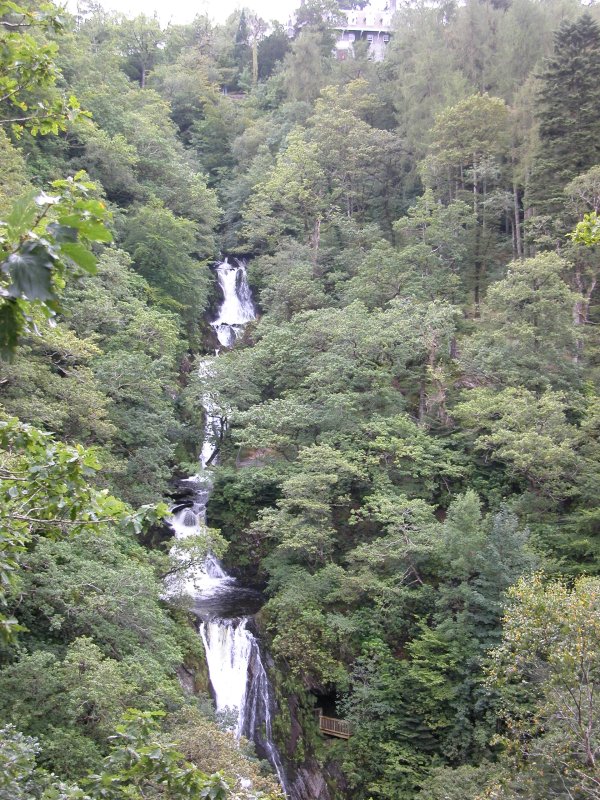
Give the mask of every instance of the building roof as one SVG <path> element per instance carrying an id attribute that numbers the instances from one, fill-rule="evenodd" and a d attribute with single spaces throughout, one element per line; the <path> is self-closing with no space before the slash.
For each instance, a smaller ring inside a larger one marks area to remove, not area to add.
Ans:
<path id="1" fill-rule="evenodd" d="M 392 22 L 393 11 L 386 9 L 376 9 L 369 7 L 361 9 L 342 10 L 342 14 L 346 16 L 347 24 L 344 26 L 336 26 L 336 30 L 371 31 L 390 31 L 392 28 L 391 20 Z"/>

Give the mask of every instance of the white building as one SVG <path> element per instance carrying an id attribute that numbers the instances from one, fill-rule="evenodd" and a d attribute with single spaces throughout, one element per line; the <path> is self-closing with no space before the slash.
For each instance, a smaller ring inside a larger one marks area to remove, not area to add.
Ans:
<path id="1" fill-rule="evenodd" d="M 336 44 L 336 52 L 338 59 L 343 60 L 353 56 L 353 43 L 360 40 L 369 42 L 369 57 L 375 61 L 382 61 L 392 30 L 392 18 L 396 9 L 396 0 L 391 0 L 384 8 L 380 9 L 368 6 L 363 9 L 354 9 L 341 12 L 346 17 L 346 23 L 344 27 L 335 27 L 339 34 Z"/>

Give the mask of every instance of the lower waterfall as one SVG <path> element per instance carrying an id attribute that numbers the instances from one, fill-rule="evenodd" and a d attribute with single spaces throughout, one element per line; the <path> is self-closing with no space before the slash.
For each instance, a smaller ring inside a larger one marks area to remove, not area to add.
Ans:
<path id="1" fill-rule="evenodd" d="M 236 714 L 235 728 L 236 736 L 241 736 L 244 726 L 246 695 L 249 665 L 252 648 L 253 638 L 246 626 L 247 618 L 226 620 L 220 619 L 210 619 L 200 623 L 200 634 L 204 644 L 209 673 L 214 694 L 217 713 L 231 711 Z"/>
<path id="2" fill-rule="evenodd" d="M 275 771 L 285 794 L 289 796 L 286 778 L 280 755 L 273 740 L 272 721 L 275 704 L 272 688 L 264 665 L 258 640 L 252 630 L 253 616 L 262 604 L 262 596 L 254 590 L 242 587 L 234 578 L 228 575 L 214 556 L 208 555 L 202 564 L 188 565 L 167 583 L 168 594 L 184 594 L 192 598 L 194 612 L 199 620 L 199 633 L 204 645 L 210 681 L 217 713 L 222 714 L 238 739 L 241 735 L 253 742 L 259 756 L 268 759 Z M 208 467 L 216 462 L 220 438 L 224 428 L 216 399 L 208 393 L 204 397 L 205 429 L 200 458 L 201 470 L 199 474 L 180 482 L 185 499 L 173 507 L 171 524 L 177 542 L 191 536 L 201 536 L 206 525 L 206 509 L 212 486 L 211 474 Z M 226 259 L 215 268 L 224 298 L 213 326 L 221 346 L 231 347 L 248 322 L 256 317 L 244 263 L 239 261 L 231 266 Z M 210 381 L 212 358 L 201 360 L 199 368 L 201 376 Z M 186 551 L 175 544 L 171 554 L 185 563 Z"/>
<path id="3" fill-rule="evenodd" d="M 168 585 L 169 594 L 184 594 L 192 598 L 194 612 L 199 620 L 199 633 L 204 645 L 210 682 L 217 712 L 225 717 L 226 723 L 234 731 L 237 738 L 244 736 L 254 743 L 258 755 L 268 759 L 275 771 L 284 792 L 288 795 L 286 777 L 281 758 L 273 739 L 272 720 L 275 703 L 272 688 L 264 665 L 259 643 L 252 629 L 253 614 L 258 611 L 262 603 L 262 596 L 257 591 L 241 586 L 233 577 L 228 575 L 214 556 L 209 555 L 201 565 L 186 567 Z M 210 495 L 210 481 L 208 475 L 200 475 L 184 482 L 193 493 L 193 500 L 174 508 L 171 524 L 177 541 L 201 534 L 205 524 L 206 504 Z M 179 557 L 176 543 L 171 551 L 175 558 L 185 558 L 185 550 Z"/>
<path id="4" fill-rule="evenodd" d="M 272 710 L 273 704 L 272 689 L 262 659 L 257 639 L 249 628 L 250 618 L 216 619 L 202 621 L 200 631 L 205 648 L 210 678 L 214 693 L 217 712 L 233 712 L 236 735 L 248 738 L 269 761 L 275 770 L 282 788 L 286 791 L 286 778 L 279 753 L 273 741 L 272 726 Z"/>

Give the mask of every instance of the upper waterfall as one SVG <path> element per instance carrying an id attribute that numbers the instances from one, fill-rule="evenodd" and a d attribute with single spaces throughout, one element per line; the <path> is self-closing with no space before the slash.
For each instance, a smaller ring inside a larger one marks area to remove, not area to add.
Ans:
<path id="1" fill-rule="evenodd" d="M 230 264 L 227 258 L 219 263 L 216 268 L 219 285 L 223 295 L 223 301 L 220 307 L 216 318 L 211 324 L 215 331 L 220 344 L 228 348 L 234 345 L 236 339 L 243 331 L 245 325 L 256 318 L 256 312 L 247 278 L 246 265 L 243 260 L 233 259 L 234 263 Z"/>

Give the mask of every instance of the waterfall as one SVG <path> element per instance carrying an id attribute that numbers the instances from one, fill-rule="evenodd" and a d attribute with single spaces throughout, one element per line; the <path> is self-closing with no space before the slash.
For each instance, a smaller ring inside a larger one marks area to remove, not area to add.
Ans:
<path id="1" fill-rule="evenodd" d="M 272 690 L 268 676 L 265 670 L 256 638 L 252 637 L 249 677 L 244 707 L 245 713 L 241 723 L 241 733 L 251 740 L 264 751 L 270 763 L 274 766 L 280 783 L 287 797 L 288 792 L 285 774 L 279 753 L 273 741 L 272 722 Z"/>
<path id="2" fill-rule="evenodd" d="M 198 596 L 212 596 L 224 590 L 234 579 L 226 575 L 215 557 L 209 554 L 201 564 L 187 563 L 189 558 L 184 546 L 175 545 L 171 550 L 171 556 L 186 566 L 168 579 L 165 584 L 169 595 L 186 595 L 194 598 Z M 206 525 L 206 506 L 211 492 L 211 476 L 207 473 L 200 473 L 181 482 L 181 487 L 191 499 L 173 507 L 170 524 L 174 532 L 176 542 L 182 542 L 189 537 L 201 537 L 204 533 Z"/>
<path id="3" fill-rule="evenodd" d="M 209 673 L 214 693 L 217 712 L 230 712 L 236 715 L 235 726 L 236 737 L 240 737 L 244 731 L 246 703 L 246 694 L 250 659 L 254 638 L 247 627 L 247 618 L 226 620 L 220 619 L 207 619 L 200 624 L 200 633 L 204 644 Z"/>
<path id="4" fill-rule="evenodd" d="M 201 466 L 203 470 L 211 464 L 216 455 L 220 439 L 224 432 L 224 425 L 217 402 L 208 392 L 205 392 L 202 399 L 205 416 L 204 434 L 200 457 Z M 200 361 L 198 369 L 199 375 L 208 380 L 211 376 L 213 358 L 207 358 Z"/>
<path id="5" fill-rule="evenodd" d="M 192 598 L 194 610 L 199 619 L 199 633 L 204 645 L 210 681 L 217 711 L 230 717 L 236 737 L 244 736 L 255 743 L 259 755 L 267 758 L 275 770 L 283 790 L 287 794 L 285 773 L 272 735 L 273 691 L 264 666 L 258 641 L 252 630 L 252 616 L 261 607 L 262 599 L 258 592 L 242 587 L 233 577 L 228 575 L 213 555 L 208 555 L 202 564 L 187 565 L 176 577 L 166 583 L 169 594 L 184 593 Z M 202 534 L 206 526 L 206 507 L 211 491 L 211 474 L 206 468 L 215 462 L 224 425 L 217 399 L 207 391 L 203 397 L 205 416 L 204 438 L 200 457 L 201 469 L 199 474 L 182 482 L 182 487 L 190 498 L 173 507 L 171 524 L 177 541 Z M 216 272 L 223 299 L 216 318 L 211 324 L 221 345 L 229 349 L 243 332 L 245 325 L 256 317 L 251 291 L 247 279 L 245 263 L 236 259 L 233 265 L 226 260 L 217 265 Z M 200 361 L 199 372 L 209 383 L 214 358 L 207 358 Z M 172 555 L 184 562 L 185 550 L 174 545 Z"/>
<path id="6" fill-rule="evenodd" d="M 272 723 L 272 692 L 268 676 L 264 667 L 257 639 L 249 628 L 250 617 L 228 619 L 207 619 L 200 624 L 200 632 L 205 648 L 210 678 L 214 693 L 217 712 L 229 712 L 234 718 L 235 733 L 238 738 L 242 735 L 254 742 L 266 756 L 274 768 L 284 791 L 286 786 L 285 776 L 280 756 L 273 742 Z"/>
<path id="7" fill-rule="evenodd" d="M 217 278 L 223 297 L 217 316 L 211 323 L 220 344 L 227 348 L 232 347 L 237 339 L 243 332 L 246 324 L 257 317 L 248 281 L 245 262 L 234 258 L 235 264 L 230 264 L 227 258 L 216 266 Z M 215 456 L 219 441 L 224 432 L 224 426 L 217 400 L 206 392 L 203 397 L 205 416 L 204 438 L 200 458 L 202 468 L 209 466 Z M 199 365 L 199 374 L 206 379 L 211 377 L 212 358 L 202 359 Z"/>
<path id="8" fill-rule="evenodd" d="M 235 264 L 231 264 L 226 260 L 218 264 L 216 269 L 219 285 L 223 294 L 223 300 L 216 319 L 211 324 L 215 331 L 220 344 L 229 348 L 235 343 L 236 339 L 243 331 L 246 324 L 256 318 L 256 314 L 251 292 L 248 282 L 245 262 L 234 258 Z"/>

